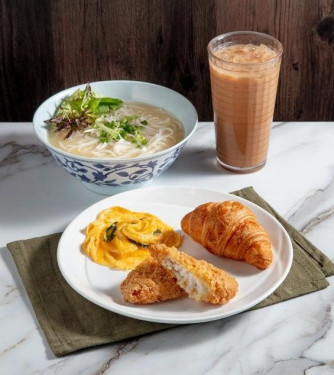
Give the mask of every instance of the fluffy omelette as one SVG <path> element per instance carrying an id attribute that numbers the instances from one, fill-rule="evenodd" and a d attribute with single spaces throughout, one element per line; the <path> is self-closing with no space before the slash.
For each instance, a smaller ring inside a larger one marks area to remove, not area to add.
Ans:
<path id="1" fill-rule="evenodd" d="M 99 264 L 122 270 L 134 269 L 137 265 L 150 256 L 148 248 L 149 244 L 164 244 L 167 246 L 172 246 L 179 247 L 182 242 L 182 236 L 173 230 L 174 229 L 155 216 L 149 213 L 134 212 L 119 206 L 114 206 L 99 213 L 96 220 L 88 225 L 86 229 L 86 237 L 82 246 L 83 252 L 89 256 L 91 260 Z"/>

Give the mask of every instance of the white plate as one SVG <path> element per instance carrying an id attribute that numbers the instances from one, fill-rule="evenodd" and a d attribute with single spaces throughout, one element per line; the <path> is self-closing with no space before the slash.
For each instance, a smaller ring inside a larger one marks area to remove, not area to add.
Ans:
<path id="1" fill-rule="evenodd" d="M 239 197 L 218 191 L 177 186 L 168 186 L 135 190 L 112 196 L 96 203 L 85 210 L 72 221 L 63 233 L 58 246 L 58 262 L 61 272 L 71 287 L 84 297 L 101 307 L 126 316 L 147 321 L 169 323 L 195 323 L 215 320 L 236 314 L 252 307 L 267 297 L 283 282 L 291 267 L 293 255 L 292 245 L 289 236 L 279 222 L 263 209 Z M 124 302 L 120 290 L 120 283 L 125 279 L 127 272 L 112 269 L 96 264 L 81 252 L 81 245 L 85 237 L 83 231 L 88 224 L 96 219 L 97 214 L 101 211 L 112 206 L 117 205 L 136 211 L 150 212 L 181 232 L 180 222 L 184 215 L 200 204 L 212 201 L 223 201 L 233 199 L 239 201 L 249 207 L 256 215 L 259 221 L 269 235 L 273 250 L 273 262 L 269 268 L 262 271 L 244 262 L 222 258 L 211 254 L 185 234 L 181 249 L 196 258 L 205 260 L 223 269 L 236 278 L 239 284 L 239 290 L 235 298 L 223 306 L 219 306 L 196 302 L 186 297 L 178 299 L 150 305 L 135 305 Z"/>

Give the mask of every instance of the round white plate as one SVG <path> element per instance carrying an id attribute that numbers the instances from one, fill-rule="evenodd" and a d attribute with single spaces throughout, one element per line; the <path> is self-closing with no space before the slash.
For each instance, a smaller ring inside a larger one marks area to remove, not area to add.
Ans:
<path id="1" fill-rule="evenodd" d="M 277 220 L 264 210 L 256 205 L 236 196 L 218 191 L 179 186 L 168 186 L 164 187 L 155 187 L 131 191 L 112 196 L 96 203 L 85 210 L 72 221 L 63 233 L 58 246 L 58 263 L 62 274 L 71 287 L 88 300 L 108 310 L 130 317 L 153 322 L 174 323 L 195 323 L 215 320 L 236 314 L 252 307 L 267 297 L 283 282 L 289 271 L 292 263 L 293 253 L 291 241 L 285 230 Z M 261 224 L 267 232 L 271 240 L 273 251 L 273 262 L 269 268 L 262 271 L 244 262 L 222 258 L 211 254 L 187 235 L 183 233 L 184 238 L 181 250 L 196 258 L 205 260 L 224 270 L 236 278 L 239 284 L 239 290 L 236 296 L 224 306 L 198 303 L 187 297 L 149 305 L 133 305 L 124 301 L 120 291 L 120 283 L 125 279 L 128 272 L 113 269 L 96 264 L 81 252 L 81 245 L 85 239 L 84 231 L 87 225 L 94 220 L 99 212 L 114 205 L 122 206 L 131 210 L 152 213 L 182 233 L 180 223 L 183 216 L 203 202 L 237 200 L 249 207 L 255 214 Z"/>

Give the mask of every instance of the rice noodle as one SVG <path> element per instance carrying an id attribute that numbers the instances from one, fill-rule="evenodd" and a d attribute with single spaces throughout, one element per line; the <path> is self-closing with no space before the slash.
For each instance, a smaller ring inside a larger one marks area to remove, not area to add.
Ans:
<path id="1" fill-rule="evenodd" d="M 125 158 L 132 158 L 152 154 L 170 147 L 179 142 L 184 136 L 184 131 L 181 123 L 167 112 L 165 110 L 142 103 L 133 103 L 125 102 L 122 107 L 110 114 L 106 115 L 105 119 L 109 121 L 118 121 L 127 116 L 140 116 L 131 122 L 140 126 L 142 121 L 146 120 L 147 124 L 141 130 L 144 137 L 148 140 L 147 144 L 140 148 L 131 142 L 121 138 L 118 142 L 111 140 L 107 143 L 99 143 L 99 130 L 95 128 L 89 128 L 83 132 L 75 131 L 68 139 L 64 139 L 66 132 L 50 132 L 49 136 L 49 140 L 52 145 L 63 150 L 77 155 L 100 158 L 102 157 Z"/>

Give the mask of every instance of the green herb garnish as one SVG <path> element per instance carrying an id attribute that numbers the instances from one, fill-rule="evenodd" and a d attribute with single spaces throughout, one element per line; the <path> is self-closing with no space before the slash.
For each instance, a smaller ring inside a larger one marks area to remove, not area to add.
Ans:
<path id="1" fill-rule="evenodd" d="M 148 141 L 143 134 L 142 129 L 149 123 L 145 120 L 135 123 L 139 116 L 126 116 L 119 120 L 115 121 L 107 121 L 107 114 L 120 108 L 123 104 L 122 100 L 108 97 L 101 97 L 91 89 L 91 85 L 87 84 L 84 90 L 78 89 L 71 95 L 63 100 L 52 118 L 44 122 L 57 131 L 68 130 L 65 139 L 69 138 L 74 131 L 83 131 L 88 128 L 97 129 L 95 133 L 98 137 L 100 143 L 109 143 L 111 140 L 116 142 L 123 139 L 134 144 L 138 147 L 142 147 L 148 143 Z"/>
<path id="2" fill-rule="evenodd" d="M 68 130 L 65 139 L 70 137 L 73 131 L 81 131 L 93 125 L 98 117 L 101 115 L 120 108 L 123 102 L 119 99 L 104 97 L 100 97 L 92 90 L 90 85 L 88 83 L 83 91 L 78 89 L 71 95 L 63 100 L 52 118 L 45 121 L 46 124 L 53 127 L 55 131 Z"/>
<path id="3" fill-rule="evenodd" d="M 109 135 L 106 131 L 102 130 L 100 133 L 99 138 L 99 142 L 102 143 L 108 143 L 110 139 Z"/>
<path id="4" fill-rule="evenodd" d="M 118 222 L 115 222 L 109 226 L 106 230 L 105 234 L 105 238 L 104 240 L 105 242 L 109 242 L 114 238 L 116 233 L 117 227 Z"/>
<path id="5" fill-rule="evenodd" d="M 118 141 L 122 138 L 127 141 L 131 142 L 137 145 L 137 147 L 141 147 L 147 144 L 148 140 L 144 136 L 141 131 L 141 127 L 134 124 L 131 122 L 136 118 L 133 116 L 128 116 L 119 121 L 111 121 L 109 122 L 105 120 L 95 122 L 95 127 L 100 130 L 99 141 L 102 143 L 107 143 L 111 140 Z"/>
<path id="6" fill-rule="evenodd" d="M 104 97 L 102 98 L 92 98 L 89 103 L 89 107 L 92 112 L 92 113 L 96 114 L 96 115 L 110 112 L 110 110 L 118 110 L 123 102 L 121 100 L 113 98 Z"/>
<path id="7" fill-rule="evenodd" d="M 44 122 L 48 125 L 54 127 L 56 131 L 68 130 L 67 135 L 66 133 L 65 139 L 69 138 L 74 131 L 83 130 L 91 126 L 92 119 L 87 110 L 84 110 L 79 113 L 75 111 L 69 112 L 65 115 L 59 114 L 56 115 L 52 118 Z"/>
<path id="8" fill-rule="evenodd" d="M 160 229 L 156 229 L 153 233 L 153 235 L 161 234 L 162 233 Z"/>
<path id="9" fill-rule="evenodd" d="M 132 243 L 144 248 L 148 248 L 148 245 L 143 243 L 141 243 L 130 238 L 127 239 Z"/>

